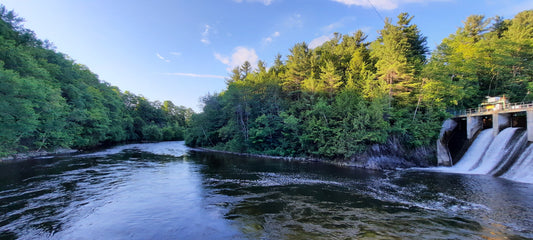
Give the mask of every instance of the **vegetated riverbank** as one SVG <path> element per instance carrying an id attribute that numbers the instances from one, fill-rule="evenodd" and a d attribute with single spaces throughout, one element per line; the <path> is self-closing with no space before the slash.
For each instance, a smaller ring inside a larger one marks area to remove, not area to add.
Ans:
<path id="1" fill-rule="evenodd" d="M 43 150 L 22 152 L 11 154 L 4 157 L 0 157 L 0 162 L 11 162 L 24 161 L 33 159 L 46 158 L 52 158 L 56 157 L 65 156 L 78 153 L 91 152 L 108 149 L 120 146 L 131 144 L 156 143 L 165 142 L 169 142 L 170 141 L 125 141 L 123 142 L 107 144 L 103 144 L 93 147 L 81 149 L 59 148 L 52 150 Z"/>
<path id="2" fill-rule="evenodd" d="M 272 155 L 235 152 L 203 147 L 190 148 L 195 151 L 203 151 L 227 154 L 250 157 L 261 158 L 275 159 L 287 161 L 310 162 L 318 162 L 347 167 L 354 167 L 373 170 L 384 170 L 415 167 L 427 167 L 436 165 L 436 150 L 434 146 L 427 146 L 410 149 L 406 148 L 398 139 L 394 138 L 388 140 L 385 144 L 375 144 L 371 146 L 365 151 L 349 158 L 341 159 L 329 159 L 313 157 L 276 156 Z"/>
<path id="3" fill-rule="evenodd" d="M 227 80 L 227 88 L 219 94 L 210 94 L 202 99 L 203 107 L 202 111 L 191 116 L 185 135 L 186 144 L 191 147 L 212 147 L 233 152 L 255 153 L 279 156 L 310 156 L 330 160 L 339 159 L 344 164 L 373 169 L 436 165 L 436 145 L 443 121 L 451 116 L 449 110 L 469 108 L 478 105 L 486 96 L 504 94 L 512 101 L 529 101 L 533 96 L 528 91 L 528 81 L 532 75 L 531 71 L 522 71 L 516 74 L 510 66 L 529 66 L 530 62 L 521 57 L 531 53 L 531 28 L 523 28 L 532 21 L 533 12 L 529 10 L 517 14 L 514 19 L 493 18 L 484 20 L 484 16 L 474 15 L 467 18 L 464 26 L 443 40 L 441 45 L 429 55 L 426 39 L 407 13 L 400 13 L 396 24 L 389 19 L 374 41 L 367 41 L 367 35 L 360 30 L 351 35 L 337 35 L 320 46 L 311 48 L 304 42 L 295 44 L 286 57 L 277 56 L 272 67 L 267 68 L 265 62 L 259 61 L 256 68 L 248 62 L 234 68 Z M 488 52 L 498 52 L 493 58 L 466 57 L 471 55 L 482 56 Z M 474 30 L 491 22 L 490 32 Z M 493 88 L 494 82 L 498 82 L 498 89 Z"/>
<path id="4" fill-rule="evenodd" d="M 436 150 L 432 147 L 421 147 L 414 149 L 407 149 L 396 139 L 391 139 L 385 144 L 376 144 L 370 147 L 365 151 L 350 158 L 342 159 L 332 159 L 309 157 L 276 156 L 272 155 L 234 152 L 211 148 L 201 147 L 203 148 L 190 148 L 194 151 L 203 151 L 227 154 L 250 157 L 274 159 L 287 161 L 310 162 L 318 162 L 330 164 L 338 166 L 353 167 L 375 170 L 380 170 L 415 167 L 426 167 L 435 165 L 435 156 Z M 0 162 L 21 161 L 39 158 L 63 156 L 80 152 L 83 150 L 61 148 L 53 151 L 48 151 L 44 150 L 13 154 L 6 157 L 0 158 Z M 98 147 L 93 149 L 99 149 L 122 145 L 121 143 L 115 145 Z M 148 143 L 146 142 L 129 142 L 123 144 L 142 143 Z"/>
<path id="5" fill-rule="evenodd" d="M 192 113 L 192 109 L 176 105 L 170 101 L 150 101 L 143 96 L 124 91 L 102 80 L 87 67 L 53 48 L 51 43 L 38 39 L 32 31 L 24 27 L 16 14 L 0 4 L 0 147 L 0 157 L 8 159 L 23 159 L 44 156 L 55 153 L 40 150 L 67 148 L 76 149 L 87 149 L 131 141 L 164 141 L 182 139 L 188 116 Z"/>
<path id="6" fill-rule="evenodd" d="M 35 151 L 31 151 L 20 153 L 13 154 L 5 157 L 0 158 L 0 162 L 4 162 L 21 161 L 37 158 L 53 157 L 67 155 L 79 152 L 81 150 L 73 149 L 60 148 L 52 151 L 41 150 Z"/>

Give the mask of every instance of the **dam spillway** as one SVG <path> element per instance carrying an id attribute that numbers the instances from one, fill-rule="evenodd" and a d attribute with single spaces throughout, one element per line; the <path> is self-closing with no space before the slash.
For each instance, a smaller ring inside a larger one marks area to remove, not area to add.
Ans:
<path id="1" fill-rule="evenodd" d="M 533 183 L 533 144 L 528 142 L 526 129 L 522 128 L 506 128 L 500 132 L 497 136 L 493 136 L 494 130 L 490 128 L 481 131 L 474 140 L 463 156 L 451 167 L 441 168 L 444 172 L 449 172 L 471 174 L 485 174 L 520 182 Z"/>
<path id="2" fill-rule="evenodd" d="M 515 181 L 533 183 L 533 127 L 533 103 L 510 103 L 503 97 L 490 97 L 486 102 L 482 103 L 479 107 L 456 112 L 453 117 L 444 122 L 437 145 L 438 166 L 449 166 L 443 171 L 474 174 L 486 174 L 499 177 L 503 177 Z"/>

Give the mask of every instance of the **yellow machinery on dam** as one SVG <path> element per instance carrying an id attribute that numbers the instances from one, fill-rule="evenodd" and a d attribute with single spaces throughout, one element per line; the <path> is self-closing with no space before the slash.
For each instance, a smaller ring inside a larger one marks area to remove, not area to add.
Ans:
<path id="1" fill-rule="evenodd" d="M 488 111 L 495 110 L 502 110 L 506 108 L 509 104 L 509 102 L 505 97 L 505 95 L 502 96 L 504 97 L 492 97 L 486 96 L 487 100 L 484 102 L 480 104 L 480 108 L 481 108 Z"/>
<path id="2" fill-rule="evenodd" d="M 504 95 L 500 97 L 488 97 L 476 108 L 467 109 L 456 113 L 449 119 L 444 122 L 441 131 L 437 145 L 438 165 L 450 166 L 453 165 L 453 160 L 457 161 L 468 148 L 478 134 L 484 129 L 492 129 L 493 136 L 497 136 L 503 129 L 510 127 L 518 127 L 525 128 L 527 132 L 527 140 L 533 143 L 533 102 L 510 103 Z"/>
<path id="3" fill-rule="evenodd" d="M 487 97 L 487 100 L 480 104 L 478 108 L 474 108 L 468 109 L 454 116 L 454 119 L 466 118 L 467 132 L 467 138 L 472 139 L 479 130 L 483 129 L 483 126 L 487 118 L 490 118 L 494 132 L 494 137 L 503 129 L 509 127 L 514 127 L 511 117 L 512 114 L 521 113 L 526 113 L 526 126 L 528 133 L 528 140 L 533 142 L 533 102 L 527 103 L 522 102 L 520 103 L 509 103 L 505 96 L 500 97 Z"/>

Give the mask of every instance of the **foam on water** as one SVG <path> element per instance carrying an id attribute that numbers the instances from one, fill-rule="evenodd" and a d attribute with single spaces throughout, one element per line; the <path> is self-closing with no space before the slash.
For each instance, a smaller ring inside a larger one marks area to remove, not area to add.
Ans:
<path id="1" fill-rule="evenodd" d="M 452 167 L 440 167 L 425 169 L 428 170 L 454 173 L 477 174 L 486 174 L 496 176 L 500 176 L 507 179 L 520 182 L 533 183 L 533 144 L 526 148 L 527 140 L 527 133 L 519 128 L 506 128 L 495 137 L 493 135 L 493 129 L 486 129 L 481 132 L 461 159 Z"/>
<path id="2" fill-rule="evenodd" d="M 496 167 L 505 156 L 510 153 L 506 149 L 517 128 L 506 128 L 498 135 L 490 145 L 483 155 L 482 160 L 479 166 L 471 170 L 470 173 L 481 174 L 487 174 Z"/>
<path id="3" fill-rule="evenodd" d="M 486 151 L 489 146 L 490 146 L 494 139 L 493 133 L 493 129 L 486 129 L 481 132 L 465 154 L 458 163 L 454 165 L 451 169 L 454 172 L 467 172 L 471 170 L 480 162 Z"/>
<path id="4" fill-rule="evenodd" d="M 185 155 L 188 149 L 183 143 L 183 141 L 170 141 L 166 142 L 148 143 L 134 144 L 130 144 L 118 146 L 102 151 L 93 153 L 85 154 L 78 155 L 78 157 L 94 157 L 111 155 L 120 153 L 124 151 L 129 149 L 142 151 L 151 153 L 159 155 L 168 155 L 178 157 Z"/>
<path id="5" fill-rule="evenodd" d="M 520 156 L 513 166 L 504 174 L 501 176 L 510 180 L 529 183 L 533 183 L 533 143 L 526 148 L 526 149 Z"/>

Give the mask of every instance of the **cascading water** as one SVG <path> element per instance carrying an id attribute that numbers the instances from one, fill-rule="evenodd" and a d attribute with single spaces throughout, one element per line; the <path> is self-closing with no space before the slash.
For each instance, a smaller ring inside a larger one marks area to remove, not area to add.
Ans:
<path id="1" fill-rule="evenodd" d="M 476 166 L 481 160 L 487 149 L 494 139 L 493 133 L 492 129 L 486 129 L 481 132 L 473 143 L 468 150 L 457 164 L 456 164 L 451 168 L 456 172 L 467 172 Z"/>
<path id="2" fill-rule="evenodd" d="M 533 183 L 533 144 L 526 148 L 527 142 L 528 144 L 526 133 L 523 128 L 506 128 L 493 138 L 493 129 L 487 129 L 482 131 L 474 141 L 469 149 L 457 164 L 450 168 L 445 171 L 452 172 L 474 174 L 489 174 L 495 176 L 500 176 L 515 181 Z"/>
<path id="3" fill-rule="evenodd" d="M 508 150 L 508 146 L 517 128 L 506 128 L 498 134 L 487 150 L 483 156 L 482 160 L 479 165 L 475 168 L 471 170 L 472 173 L 479 174 L 487 174 L 496 167 L 505 156 L 509 154 Z"/>
<path id="4" fill-rule="evenodd" d="M 506 173 L 502 175 L 502 177 L 515 181 L 533 183 L 533 144 L 531 144 L 525 150 L 518 159 L 513 165 Z"/>

